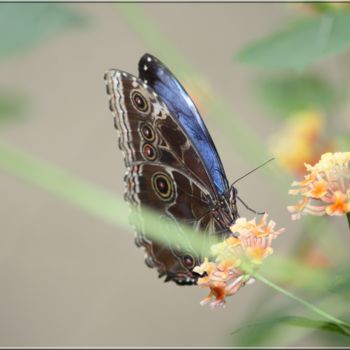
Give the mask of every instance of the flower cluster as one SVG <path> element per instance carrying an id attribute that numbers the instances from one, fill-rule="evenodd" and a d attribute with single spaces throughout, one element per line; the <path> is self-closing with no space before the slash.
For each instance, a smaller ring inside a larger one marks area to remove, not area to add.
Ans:
<path id="1" fill-rule="evenodd" d="M 201 305 L 211 303 L 211 307 L 225 306 L 225 297 L 233 295 L 244 285 L 254 281 L 251 274 L 257 266 L 261 264 L 263 260 L 273 252 L 272 246 L 272 240 L 278 236 L 284 229 L 274 230 L 275 226 L 275 222 L 271 221 L 267 222 L 267 215 L 266 213 L 258 224 L 255 219 L 248 221 L 244 218 L 237 219 L 235 224 L 229 227 L 234 236 L 230 236 L 222 242 L 216 244 L 211 247 L 211 255 L 214 261 L 209 261 L 207 257 L 200 266 L 195 267 L 194 271 L 204 276 L 198 279 L 198 286 L 205 287 L 211 288 L 208 296 L 202 300 Z"/>
<path id="2" fill-rule="evenodd" d="M 305 173 L 304 162 L 312 163 L 318 160 L 321 154 L 327 151 L 332 151 L 333 147 L 330 141 L 324 138 L 325 124 L 325 120 L 322 114 L 315 110 L 306 110 L 293 114 L 287 121 L 283 128 L 275 135 L 270 140 L 270 149 L 275 156 L 281 167 L 297 175 L 302 175 Z"/>
<path id="3" fill-rule="evenodd" d="M 292 220 L 300 219 L 302 213 L 320 216 L 325 214 L 332 215 L 343 215 L 350 212 L 350 152 L 339 152 L 337 153 L 327 153 L 323 154 L 320 161 L 313 166 L 305 164 L 306 170 L 309 172 L 304 176 L 304 180 L 300 182 L 293 182 L 291 186 L 296 187 L 288 192 L 293 195 L 301 195 L 302 197 L 298 204 L 288 207 L 289 212 L 292 214 Z"/>

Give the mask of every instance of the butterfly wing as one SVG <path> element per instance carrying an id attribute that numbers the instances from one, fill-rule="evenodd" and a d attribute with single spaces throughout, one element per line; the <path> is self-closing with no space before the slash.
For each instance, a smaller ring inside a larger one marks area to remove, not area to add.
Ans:
<path id="1" fill-rule="evenodd" d="M 170 220 L 175 223 L 179 221 L 187 224 L 197 229 L 213 232 L 221 228 L 215 220 L 212 210 L 217 195 L 215 186 L 200 155 L 180 123 L 167 106 L 154 90 L 139 79 L 132 75 L 118 70 L 109 70 L 105 76 L 106 85 L 110 100 L 110 108 L 114 115 L 116 128 L 119 133 L 119 145 L 124 154 L 125 163 L 127 170 L 125 179 L 126 185 L 126 191 L 125 198 L 130 204 L 140 209 L 139 220 L 142 220 L 142 209 L 146 207 L 155 209 L 159 213 L 160 219 Z M 136 238 L 137 245 L 145 247 L 146 251 L 146 263 L 151 267 L 156 267 L 161 275 L 166 275 L 168 280 L 173 280 L 179 284 L 195 284 L 198 277 L 191 269 L 199 262 L 188 243 L 189 250 L 185 251 L 155 242 L 144 232 L 139 231 Z M 180 238 L 184 243 L 187 239 L 183 232 L 179 229 Z"/>
<path id="2" fill-rule="evenodd" d="M 139 75 L 140 79 L 147 83 L 163 100 L 171 113 L 183 128 L 187 134 L 202 160 L 213 183 L 218 194 L 222 195 L 227 191 L 229 186 L 227 180 L 223 166 L 215 146 L 209 133 L 198 111 L 190 97 L 180 83 L 167 67 L 156 58 L 149 54 L 144 54 L 139 61 Z"/>

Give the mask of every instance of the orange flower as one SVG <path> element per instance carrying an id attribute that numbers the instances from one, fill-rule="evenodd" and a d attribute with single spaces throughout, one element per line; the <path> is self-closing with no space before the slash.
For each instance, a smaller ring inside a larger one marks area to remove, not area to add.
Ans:
<path id="1" fill-rule="evenodd" d="M 257 246 L 258 247 L 247 247 L 247 253 L 252 262 L 256 264 L 261 264 L 264 258 L 273 253 L 273 249 L 270 247 L 265 248 Z"/>
<path id="2" fill-rule="evenodd" d="M 329 215 L 343 215 L 348 212 L 350 212 L 350 208 L 349 195 L 348 196 L 343 193 L 340 191 L 336 191 L 333 195 L 331 199 L 333 204 L 330 205 L 326 207 L 326 213 Z"/>
<path id="3" fill-rule="evenodd" d="M 275 222 L 271 221 L 267 224 L 267 215 L 266 213 L 257 225 L 255 219 L 248 221 L 244 218 L 237 219 L 235 224 L 230 228 L 233 235 L 221 242 L 212 246 L 210 251 L 215 261 L 209 261 L 207 257 L 202 264 L 194 268 L 194 271 L 204 276 L 198 280 L 199 287 L 208 287 L 210 291 L 208 296 L 202 300 L 201 305 L 210 303 L 212 307 L 225 306 L 225 298 L 234 294 L 244 285 L 254 281 L 250 273 L 269 255 L 273 253 L 272 246 L 272 240 L 278 236 L 284 229 L 274 231 Z M 249 264 L 249 271 L 246 270 Z"/>
<path id="4" fill-rule="evenodd" d="M 304 177 L 304 181 L 298 182 L 293 182 L 292 185 L 298 188 L 289 190 L 289 194 L 295 195 L 300 194 L 302 197 L 298 204 L 287 207 L 292 216 L 293 220 L 299 219 L 303 213 L 314 215 L 343 215 L 350 212 L 350 152 L 338 152 L 336 153 L 327 153 L 323 154 L 320 161 L 313 166 L 305 163 L 305 167 L 309 173 Z"/>
<path id="5" fill-rule="evenodd" d="M 310 184 L 310 189 L 307 193 L 306 191 L 307 196 L 315 198 L 322 198 L 327 192 L 327 183 L 326 181 L 322 179 L 323 180 L 315 181 Z"/>
<path id="6" fill-rule="evenodd" d="M 323 136 L 325 129 L 325 124 L 323 115 L 320 112 L 312 110 L 306 110 L 295 114 L 288 120 L 282 130 L 278 131 L 276 135 L 271 138 L 270 143 L 270 149 L 275 156 L 281 167 L 297 175 L 302 175 L 305 173 L 304 162 L 313 163 L 326 151 L 330 151 L 334 148 L 329 140 L 325 140 Z"/>

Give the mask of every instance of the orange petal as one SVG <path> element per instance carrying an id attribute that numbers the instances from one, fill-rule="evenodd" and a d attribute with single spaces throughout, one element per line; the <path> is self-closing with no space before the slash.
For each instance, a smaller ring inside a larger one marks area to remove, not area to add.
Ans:
<path id="1" fill-rule="evenodd" d="M 350 212 L 350 205 L 348 201 L 347 195 L 340 191 L 336 191 L 334 194 L 332 199 L 333 203 L 330 205 L 326 207 L 326 213 L 329 215 L 343 215 L 349 212 Z"/>
<path id="2" fill-rule="evenodd" d="M 326 195 L 328 190 L 327 182 L 324 180 L 318 180 L 320 181 L 315 181 L 312 185 L 312 186 L 311 190 L 305 193 L 305 195 L 311 197 L 319 199 L 320 198 Z"/>
<path id="3" fill-rule="evenodd" d="M 290 206 L 287 207 L 287 209 L 290 213 L 294 214 L 295 213 L 301 212 L 305 207 L 308 202 L 308 198 L 304 197 L 303 199 L 299 201 L 296 205 Z"/>

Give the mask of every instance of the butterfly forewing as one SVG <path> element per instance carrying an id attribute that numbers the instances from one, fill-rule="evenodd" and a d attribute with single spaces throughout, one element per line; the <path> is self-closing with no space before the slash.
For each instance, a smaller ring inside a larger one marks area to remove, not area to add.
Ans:
<path id="1" fill-rule="evenodd" d="M 138 66 L 140 79 L 145 82 L 158 94 L 159 94 L 174 118 L 177 120 L 186 133 L 193 146 L 197 151 L 215 188 L 215 193 L 220 196 L 228 191 L 228 183 L 223 166 L 218 153 L 210 135 L 197 109 L 192 100 L 181 84 L 166 66 L 155 57 L 149 54 L 144 54 L 141 58 Z"/>

